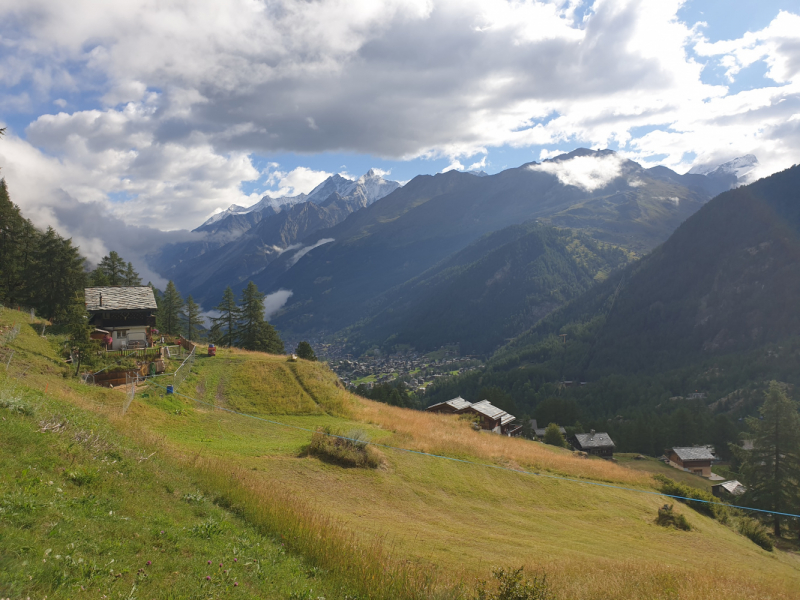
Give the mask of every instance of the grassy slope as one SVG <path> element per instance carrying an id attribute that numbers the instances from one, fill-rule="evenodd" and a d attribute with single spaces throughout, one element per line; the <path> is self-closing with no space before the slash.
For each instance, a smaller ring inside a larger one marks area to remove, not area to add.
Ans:
<path id="1" fill-rule="evenodd" d="M 114 404 L 122 398 L 120 392 L 83 388 L 89 397 L 77 398 L 65 379 L 56 376 L 60 368 L 50 359 L 49 343 L 37 337 L 19 313 L 2 312 L 2 323 L 11 317 L 24 323 L 9 370 L 0 367 L 0 447 L 0 597 L 95 598 L 204 598 L 233 596 L 243 598 L 315 598 L 319 595 L 339 599 L 346 595 L 323 573 L 288 553 L 282 543 L 216 503 L 213 495 L 204 496 L 191 472 L 178 470 L 168 456 L 121 435 L 106 419 L 63 400 L 70 397 L 86 408 L 91 401 Z"/>
<path id="2" fill-rule="evenodd" d="M 378 558 L 391 566 L 408 559 L 444 586 L 456 576 L 484 576 L 491 565 L 538 565 L 546 569 L 561 598 L 793 598 L 800 594 L 800 564 L 795 554 L 767 553 L 729 529 L 680 505 L 695 530 L 687 533 L 663 529 L 652 523 L 663 497 L 534 477 L 383 448 L 384 466 L 374 471 L 341 468 L 301 454 L 311 435 L 307 432 L 219 411 L 181 398 L 165 398 L 156 388 L 138 395 L 126 417 L 115 416 L 122 401 L 120 393 L 80 388 L 64 380 L 39 376 L 30 384 L 39 389 L 48 384 L 58 395 L 88 409 L 107 413 L 110 424 L 144 443 L 155 444 L 161 455 L 206 474 L 203 485 L 216 487 L 246 508 L 242 512 L 250 522 L 268 523 L 275 532 L 289 526 L 296 539 L 316 535 L 284 517 L 293 510 L 320 521 L 324 539 L 340 539 L 364 550 L 380 537 L 384 541 L 372 553 L 355 551 L 340 560 L 358 565 L 349 575 L 367 590 L 369 577 L 377 577 L 374 587 L 393 585 L 382 572 L 392 572 L 388 567 L 369 572 Z M 220 349 L 216 358 L 198 358 L 194 371 L 179 391 L 218 406 L 243 408 L 266 418 L 309 430 L 323 424 L 342 429 L 362 428 L 377 442 L 472 460 L 653 490 L 648 475 L 598 460 L 587 460 L 535 443 L 475 433 L 456 419 L 404 410 L 350 397 L 323 366 L 304 362 L 286 363 L 284 358 Z M 285 516 L 270 520 L 251 507 L 280 505 Z M 334 551 L 325 557 L 309 543 L 303 548 L 318 563 L 332 565 Z M 19 343 L 36 345 L 43 358 L 52 353 L 45 341 L 28 335 Z M 273 386 L 265 373 L 281 373 Z"/>

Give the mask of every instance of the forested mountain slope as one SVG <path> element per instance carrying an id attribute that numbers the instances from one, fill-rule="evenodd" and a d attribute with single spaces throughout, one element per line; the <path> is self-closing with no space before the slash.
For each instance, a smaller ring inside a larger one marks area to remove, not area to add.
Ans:
<path id="1" fill-rule="evenodd" d="M 275 261 L 254 279 L 261 289 L 285 289 L 294 292 L 284 312 L 276 317 L 277 326 L 292 332 L 335 331 L 351 325 L 383 308 L 388 290 L 414 279 L 487 233 L 535 219 L 584 233 L 593 239 L 617 245 L 640 255 L 665 240 L 678 224 L 708 201 L 709 193 L 692 178 L 684 179 L 674 173 L 674 182 L 660 172 L 654 174 L 635 163 L 617 158 L 611 150 L 598 152 L 581 149 L 540 165 L 534 163 L 485 177 L 456 172 L 417 177 L 408 184 L 364 210 L 360 210 L 335 227 L 320 231 L 305 240 L 310 245 L 325 238 L 334 240 L 312 251 L 292 266 L 286 257 Z M 612 174 L 597 184 L 569 178 L 576 161 L 608 161 Z"/>
<path id="2" fill-rule="evenodd" d="M 692 216 L 656 251 L 541 324 L 500 351 L 495 361 L 525 361 L 536 356 L 536 343 L 572 324 L 596 322 L 568 371 L 577 378 L 591 378 L 607 372 L 652 372 L 680 366 L 703 357 L 746 351 L 800 335 L 800 315 L 797 300 L 800 296 L 800 167 L 796 166 L 744 187 L 721 194 Z"/>
<path id="3" fill-rule="evenodd" d="M 378 300 L 386 305 L 375 316 L 357 326 L 348 336 L 349 343 L 366 347 L 377 343 L 389 349 L 399 344 L 408 345 L 422 351 L 428 351 L 452 342 L 459 343 L 461 354 L 489 354 L 520 331 L 529 328 L 552 311 L 582 293 L 617 267 L 626 264 L 630 256 L 618 248 L 596 242 L 587 236 L 535 224 L 512 226 L 487 235 L 416 278 L 387 292 Z"/>

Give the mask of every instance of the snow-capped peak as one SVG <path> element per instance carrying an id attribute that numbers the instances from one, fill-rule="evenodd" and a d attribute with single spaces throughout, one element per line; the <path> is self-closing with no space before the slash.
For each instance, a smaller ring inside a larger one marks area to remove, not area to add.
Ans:
<path id="1" fill-rule="evenodd" d="M 688 171 L 691 174 L 699 174 L 709 176 L 730 174 L 736 176 L 739 181 L 746 180 L 749 173 L 753 171 L 758 164 L 758 159 L 753 154 L 749 154 L 735 158 L 721 164 L 714 163 L 697 165 Z"/>
<path id="2" fill-rule="evenodd" d="M 343 195 L 345 196 L 353 194 L 360 189 L 364 194 L 367 200 L 367 204 L 371 204 L 376 201 L 392 192 L 402 186 L 397 182 L 384 179 L 381 173 L 375 169 L 370 169 L 367 173 L 363 175 L 348 188 Z"/>

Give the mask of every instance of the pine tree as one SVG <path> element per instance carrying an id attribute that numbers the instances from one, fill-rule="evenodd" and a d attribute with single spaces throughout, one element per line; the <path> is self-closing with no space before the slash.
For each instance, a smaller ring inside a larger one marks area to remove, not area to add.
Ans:
<path id="1" fill-rule="evenodd" d="M 192 295 L 188 295 L 181 314 L 186 334 L 186 339 L 191 340 L 195 339 L 198 327 L 203 321 L 201 317 L 201 307 L 193 301 Z"/>
<path id="2" fill-rule="evenodd" d="M 753 506 L 778 513 L 792 512 L 800 509 L 800 417 L 797 406 L 789 399 L 776 382 L 772 382 L 760 411 L 761 419 L 749 418 L 747 423 L 751 431 L 754 442 L 754 449 L 744 453 L 742 471 L 744 482 L 748 488 L 746 498 Z M 773 514 L 773 527 L 775 536 L 780 538 L 782 518 L 779 514 Z"/>
<path id="3" fill-rule="evenodd" d="M 264 296 L 258 289 L 256 285 L 251 281 L 242 293 L 242 301 L 240 327 L 240 336 L 241 346 L 246 349 L 276 354 L 284 353 L 284 345 L 277 332 L 269 323 L 264 320 L 264 308 L 263 304 Z"/>
<path id="4" fill-rule="evenodd" d="M 85 261 L 71 241 L 62 238 L 51 227 L 40 237 L 36 253 L 36 269 L 30 278 L 35 294 L 31 302 L 38 312 L 53 321 L 65 319 L 72 297 L 77 293 L 82 293 L 86 282 L 84 266 Z"/>
<path id="5" fill-rule="evenodd" d="M 234 346 L 238 334 L 237 325 L 240 318 L 240 310 L 236 303 L 236 300 L 232 289 L 229 285 L 225 290 L 220 304 L 215 307 L 215 310 L 219 311 L 220 316 L 212 319 L 214 326 L 214 333 L 218 336 L 216 340 L 220 345 Z"/>
<path id="6" fill-rule="evenodd" d="M 26 305 L 35 294 L 29 283 L 35 267 L 35 252 L 40 236 L 30 221 L 23 217 L 18 206 L 11 202 L 6 183 L 3 178 L 0 182 L 0 301 L 11 306 L 21 304 Z"/>
<path id="7" fill-rule="evenodd" d="M 92 327 L 89 322 L 89 316 L 85 306 L 85 300 L 82 293 L 74 293 L 68 306 L 67 313 L 67 323 L 70 349 L 75 363 L 75 376 L 79 374 L 81 365 L 85 363 L 91 355 L 91 352 L 96 345 L 90 338 Z"/>
<path id="8" fill-rule="evenodd" d="M 313 349 L 310 344 L 306 341 L 301 341 L 298 345 L 294 353 L 300 358 L 311 361 L 316 361 L 317 359 L 316 355 Z"/>
<path id="9" fill-rule="evenodd" d="M 125 262 L 116 251 L 111 251 L 108 256 L 103 257 L 95 270 L 91 275 L 91 281 L 94 286 L 105 286 L 103 285 L 113 286 L 126 285 L 125 280 L 127 266 Z"/>
<path id="10" fill-rule="evenodd" d="M 129 286 L 141 286 L 142 284 L 139 274 L 135 271 L 131 262 L 128 262 L 126 268 L 124 276 L 124 285 Z"/>
<path id="11" fill-rule="evenodd" d="M 161 299 L 158 311 L 158 327 L 161 331 L 170 335 L 176 335 L 180 333 L 180 324 L 179 317 L 181 309 L 183 306 L 183 301 L 173 282 L 170 280 Z"/>

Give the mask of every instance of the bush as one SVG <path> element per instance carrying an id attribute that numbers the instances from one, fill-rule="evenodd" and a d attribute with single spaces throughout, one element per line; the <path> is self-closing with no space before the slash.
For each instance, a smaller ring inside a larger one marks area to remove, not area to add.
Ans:
<path id="1" fill-rule="evenodd" d="M 554 423 L 550 423 L 546 428 L 543 440 L 545 444 L 561 447 L 566 447 L 566 442 L 560 430 L 558 425 Z"/>
<path id="2" fill-rule="evenodd" d="M 727 508 L 719 504 L 720 500 L 711 494 L 707 492 L 686 485 L 680 484 L 660 474 L 657 474 L 652 477 L 661 483 L 660 491 L 665 494 L 672 496 L 680 496 L 679 500 L 686 504 L 699 513 L 704 514 L 724 523 L 727 522 L 729 515 Z M 681 498 L 687 498 L 700 501 L 685 500 Z"/>
<path id="3" fill-rule="evenodd" d="M 312 436 L 311 444 L 308 448 L 308 454 L 318 457 L 343 466 L 370 468 L 377 468 L 380 464 L 380 460 L 374 450 L 367 445 L 369 441 L 365 433 L 361 430 L 354 430 L 343 433 L 326 427 L 317 429 Z"/>
<path id="4" fill-rule="evenodd" d="M 771 552 L 773 549 L 773 544 L 768 531 L 758 520 L 747 517 L 741 517 L 738 522 L 738 531 L 759 546 L 764 549 Z"/>
<path id="5" fill-rule="evenodd" d="M 656 519 L 656 523 L 664 527 L 674 527 L 679 530 L 688 531 L 692 530 L 684 515 L 673 512 L 673 505 L 665 505 L 658 509 L 658 515 Z"/>
<path id="6" fill-rule="evenodd" d="M 516 569 L 493 568 L 492 575 L 497 582 L 495 591 L 487 591 L 487 581 L 478 581 L 475 600 L 549 600 L 553 597 L 550 591 L 544 574 L 535 576 L 532 580 L 523 575 L 523 566 Z"/>

